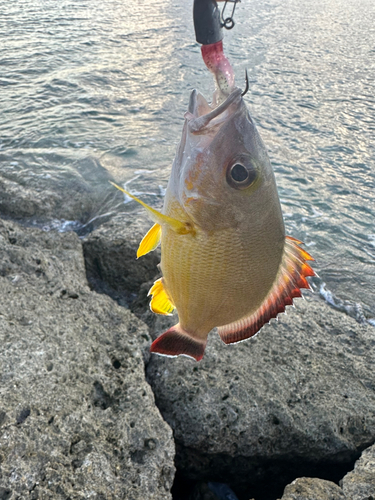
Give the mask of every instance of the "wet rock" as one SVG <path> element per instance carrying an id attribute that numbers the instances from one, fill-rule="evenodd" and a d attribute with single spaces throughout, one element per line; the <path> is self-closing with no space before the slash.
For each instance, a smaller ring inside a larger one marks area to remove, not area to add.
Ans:
<path id="1" fill-rule="evenodd" d="M 79 165 L 74 168 L 65 167 L 65 162 L 56 170 L 57 174 L 45 175 L 35 175 L 39 167 L 30 168 L 29 161 L 36 161 L 31 158 L 14 156 L 10 157 L 5 154 L 0 154 L 0 160 L 4 166 L 10 165 L 0 173 L 0 216 L 24 222 L 28 225 L 32 223 L 41 226 L 45 224 L 49 227 L 57 227 L 67 221 L 71 221 L 73 228 L 88 224 L 94 226 L 96 222 L 89 222 L 93 219 L 102 219 L 105 212 L 114 211 L 116 206 L 122 202 L 122 196 L 107 182 L 110 178 L 108 173 L 97 160 L 88 158 L 80 159 Z M 80 224 L 73 225 L 74 221 Z M 57 158 L 53 158 L 54 164 Z"/>
<path id="2" fill-rule="evenodd" d="M 125 213 L 118 215 L 94 231 L 83 241 L 83 245 L 88 279 L 94 289 L 108 294 L 118 300 L 123 298 L 125 302 L 132 302 L 141 292 L 143 309 L 146 302 L 148 288 L 142 285 L 158 275 L 158 265 L 160 261 L 160 251 L 157 250 L 148 254 L 137 260 L 136 255 L 139 243 L 154 223 L 142 212 L 137 214 L 131 213 Z"/>
<path id="3" fill-rule="evenodd" d="M 145 380 L 142 351 L 151 343 L 146 327 L 127 310 L 118 306 L 108 297 L 91 292 L 87 284 L 80 240 L 74 233 L 61 234 L 21 228 L 14 224 L 0 221 L 0 479 L 0 498 L 12 500 L 19 498 L 62 500 L 67 499 L 169 499 L 174 473 L 174 448 L 171 431 L 155 406 L 152 392 Z"/>
<path id="4" fill-rule="evenodd" d="M 348 500 L 339 486 L 329 481 L 313 478 L 303 477 L 305 478 L 298 478 L 285 488 L 284 493 L 281 500 Z"/>
<path id="5" fill-rule="evenodd" d="M 372 326 L 358 324 L 355 320 L 332 309 L 324 303 L 310 300 L 299 300 L 295 309 L 289 308 L 287 314 L 281 316 L 279 321 L 267 326 L 254 338 L 236 345 L 224 346 L 215 332 L 210 335 L 205 356 L 200 363 L 183 357 L 168 358 L 152 355 L 147 371 L 148 378 L 163 416 L 173 429 L 177 448 L 176 466 L 188 479 L 197 480 L 203 477 L 219 482 L 224 476 L 227 482 L 257 498 L 254 487 L 262 483 L 268 488 L 272 487 L 270 479 L 284 485 L 301 476 L 316 476 L 340 480 L 362 450 L 375 440 L 375 381 L 373 369 L 375 358 L 375 332 Z"/>
<path id="6" fill-rule="evenodd" d="M 364 451 L 355 465 L 354 470 L 345 475 L 341 483 L 344 492 L 348 499 L 353 500 L 375 500 L 375 444 Z"/>

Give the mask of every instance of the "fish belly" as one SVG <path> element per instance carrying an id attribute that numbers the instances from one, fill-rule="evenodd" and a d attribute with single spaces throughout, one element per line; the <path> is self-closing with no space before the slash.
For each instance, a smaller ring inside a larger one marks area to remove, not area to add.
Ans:
<path id="1" fill-rule="evenodd" d="M 166 289 L 178 312 L 180 324 L 184 330 L 199 338 L 205 338 L 212 328 L 230 323 L 239 319 L 258 308 L 270 290 L 278 272 L 283 249 L 279 243 L 275 245 L 269 235 L 262 235 L 249 241 L 235 230 L 216 231 L 213 235 L 197 230 L 196 234 L 179 235 L 166 226 L 162 231 L 161 245 L 162 255 L 161 265 Z"/>

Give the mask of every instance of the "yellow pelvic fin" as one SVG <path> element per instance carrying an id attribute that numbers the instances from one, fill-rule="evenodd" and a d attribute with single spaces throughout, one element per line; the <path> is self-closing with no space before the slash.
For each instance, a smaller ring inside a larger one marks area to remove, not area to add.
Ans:
<path id="1" fill-rule="evenodd" d="M 178 220 L 171 217 L 167 216 L 156 210 L 151 207 L 124 189 L 113 182 L 109 181 L 112 185 L 142 205 L 151 215 L 152 220 L 159 224 L 168 224 L 176 233 L 181 234 L 187 234 L 195 231 L 190 223 L 184 223 Z"/>
<path id="2" fill-rule="evenodd" d="M 152 299 L 150 305 L 151 310 L 155 313 L 160 314 L 167 315 L 171 315 L 174 309 L 174 306 L 171 301 L 164 287 L 163 278 L 159 278 L 154 284 L 147 295 L 152 295 Z"/>
<path id="3" fill-rule="evenodd" d="M 156 223 L 151 228 L 144 237 L 141 242 L 137 251 L 137 258 L 138 258 L 156 249 L 160 241 L 161 235 L 161 228 L 160 224 Z"/>

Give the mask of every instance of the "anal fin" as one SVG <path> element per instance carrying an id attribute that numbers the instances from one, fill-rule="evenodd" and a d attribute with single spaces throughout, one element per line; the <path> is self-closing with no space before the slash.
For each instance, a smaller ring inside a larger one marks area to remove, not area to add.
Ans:
<path id="1" fill-rule="evenodd" d="M 141 242 L 137 251 L 137 258 L 138 258 L 156 249 L 160 241 L 161 235 L 161 224 L 155 223 L 143 238 Z"/>
<path id="2" fill-rule="evenodd" d="M 151 310 L 155 313 L 165 315 L 170 315 L 175 308 L 165 289 L 164 285 L 163 278 L 159 278 L 154 284 L 151 288 L 148 294 L 152 296 L 151 300 L 150 305 Z"/>
<path id="3" fill-rule="evenodd" d="M 302 296 L 301 289 L 310 287 L 305 277 L 315 276 L 315 271 L 305 262 L 315 260 L 304 250 L 300 246 L 303 242 L 287 236 L 285 240 L 284 253 L 276 279 L 268 295 L 258 309 L 254 312 L 230 324 L 218 327 L 218 332 L 224 343 L 229 344 L 238 342 L 246 339 L 256 334 L 264 324 L 268 323 L 272 318 L 276 318 L 279 313 L 284 312 L 287 305 L 292 305 L 294 298 Z"/>
<path id="4" fill-rule="evenodd" d="M 151 345 L 150 351 L 156 353 L 169 356 L 185 355 L 193 358 L 197 361 L 200 361 L 203 357 L 207 341 L 200 341 L 194 338 L 189 335 L 177 324 L 158 337 Z"/>

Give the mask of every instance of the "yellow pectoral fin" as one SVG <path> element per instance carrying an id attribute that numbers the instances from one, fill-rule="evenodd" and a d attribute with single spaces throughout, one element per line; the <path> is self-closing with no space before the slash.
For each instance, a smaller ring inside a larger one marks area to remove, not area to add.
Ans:
<path id="1" fill-rule="evenodd" d="M 150 290 L 148 295 L 152 295 L 152 299 L 150 305 L 151 310 L 155 313 L 165 315 L 171 315 L 174 309 L 175 308 L 167 294 L 164 287 L 162 277 L 156 281 Z"/>
<path id="2" fill-rule="evenodd" d="M 138 249 L 137 254 L 137 258 L 138 258 L 156 249 L 160 241 L 161 235 L 161 228 L 160 224 L 156 223 L 151 228 L 144 237 L 141 242 Z"/>
<path id="3" fill-rule="evenodd" d="M 194 230 L 190 223 L 184 223 L 178 220 L 171 217 L 167 216 L 156 210 L 151 207 L 121 187 L 110 181 L 109 181 L 113 186 L 124 193 L 131 198 L 139 203 L 151 214 L 151 218 L 158 224 L 168 224 L 173 230 L 179 234 L 186 234 L 190 233 L 195 231 Z"/>

